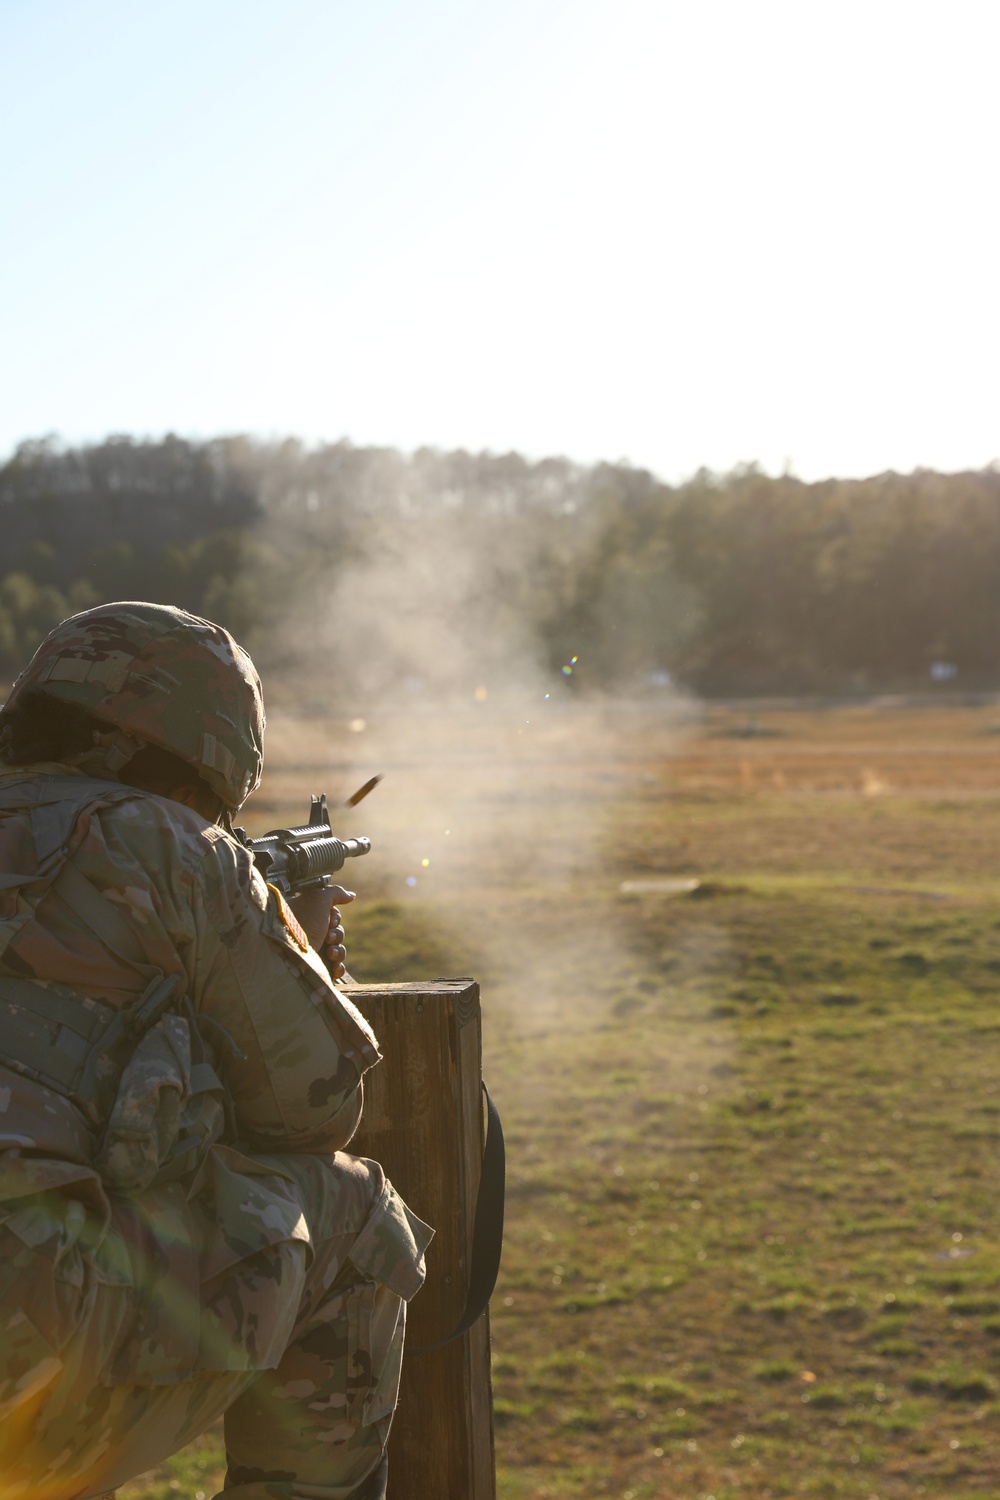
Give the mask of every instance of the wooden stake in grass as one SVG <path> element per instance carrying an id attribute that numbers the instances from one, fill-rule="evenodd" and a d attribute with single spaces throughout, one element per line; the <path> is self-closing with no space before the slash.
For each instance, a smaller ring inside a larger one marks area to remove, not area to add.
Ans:
<path id="1" fill-rule="evenodd" d="M 435 1238 L 427 1252 L 427 1282 L 408 1309 L 407 1348 L 436 1344 L 458 1326 L 464 1311 L 484 1144 L 479 989 L 473 980 L 459 979 L 419 983 L 351 986 L 350 997 L 375 1028 L 385 1060 L 366 1077 L 364 1119 L 350 1146 L 351 1153 L 375 1158 L 414 1212 L 435 1228 Z M 489 1319 L 488 1311 L 460 1338 L 427 1352 L 404 1355 L 399 1406 L 394 1418 L 389 1447 L 389 1500 L 495 1500 L 495 1477 Z"/>

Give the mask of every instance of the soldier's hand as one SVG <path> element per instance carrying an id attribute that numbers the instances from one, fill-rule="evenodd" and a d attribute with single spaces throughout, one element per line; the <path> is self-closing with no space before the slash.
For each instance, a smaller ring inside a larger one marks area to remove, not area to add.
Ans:
<path id="1" fill-rule="evenodd" d="M 334 981 L 341 979 L 347 974 L 346 959 L 345 934 L 338 906 L 332 906 L 329 915 L 329 925 L 326 937 L 319 951 Z M 346 904 L 355 899 L 355 893 L 340 887 L 333 887 L 331 890 L 336 900 Z"/>
<path id="2" fill-rule="evenodd" d="M 334 981 L 346 975 L 346 949 L 344 945 L 345 935 L 339 907 L 355 900 L 355 893 L 335 884 L 328 887 L 302 892 L 292 900 L 291 905 L 311 944 L 320 953 Z"/>

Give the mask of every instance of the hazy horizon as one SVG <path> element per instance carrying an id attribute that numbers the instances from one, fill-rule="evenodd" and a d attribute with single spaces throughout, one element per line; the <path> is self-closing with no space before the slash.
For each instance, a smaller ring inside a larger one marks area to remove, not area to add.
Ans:
<path id="1" fill-rule="evenodd" d="M 820 473 L 806 477 L 788 460 L 772 469 L 755 458 L 738 459 L 727 469 L 715 469 L 704 463 L 689 471 L 668 477 L 654 469 L 623 457 L 616 459 L 602 454 L 593 459 L 581 459 L 565 452 L 526 452 L 520 449 L 472 448 L 458 444 L 450 447 L 421 441 L 409 447 L 392 443 L 359 443 L 346 433 L 330 437 L 305 438 L 295 432 L 226 432 L 194 434 L 167 427 L 151 432 L 110 431 L 90 437 L 73 439 L 56 430 L 26 434 L 0 455 L 0 467 L 13 459 L 21 446 L 52 441 L 63 451 L 99 445 L 117 439 L 126 439 L 137 445 L 161 443 L 172 437 L 192 444 L 227 442 L 244 438 L 263 447 L 288 443 L 301 444 L 305 453 L 316 453 L 325 448 L 344 445 L 359 452 L 395 451 L 407 462 L 423 451 L 447 454 L 466 453 L 473 457 L 500 458 L 513 455 L 532 465 L 563 461 L 581 470 L 607 465 L 644 473 L 668 488 L 683 488 L 705 472 L 721 479 L 745 471 L 756 471 L 769 478 L 792 477 L 808 484 L 830 481 L 865 481 L 890 472 L 905 477 L 927 471 L 946 477 L 972 472 L 997 471 L 1000 467 L 1000 455 L 980 464 L 962 464 L 949 469 L 916 463 L 909 469 L 884 469 L 862 474 Z"/>

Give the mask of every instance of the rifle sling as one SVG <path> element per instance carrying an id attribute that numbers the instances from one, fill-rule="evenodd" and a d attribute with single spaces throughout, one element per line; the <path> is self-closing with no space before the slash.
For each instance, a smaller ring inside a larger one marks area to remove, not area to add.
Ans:
<path id="1" fill-rule="evenodd" d="M 406 1349 L 406 1354 L 421 1354 L 441 1348 L 466 1334 L 486 1310 L 496 1284 L 502 1252 L 505 1194 L 505 1146 L 500 1116 L 484 1082 L 482 1088 L 487 1110 L 487 1129 L 475 1213 L 472 1250 L 465 1306 L 458 1324 L 451 1333 L 434 1343 Z"/>

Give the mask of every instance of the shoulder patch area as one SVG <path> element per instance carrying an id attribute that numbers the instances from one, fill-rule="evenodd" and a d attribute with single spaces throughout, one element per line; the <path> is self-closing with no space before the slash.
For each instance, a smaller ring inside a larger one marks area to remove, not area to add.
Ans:
<path id="1" fill-rule="evenodd" d="M 271 929 L 271 936 L 280 936 L 287 934 L 285 941 L 291 940 L 292 944 L 304 953 L 309 952 L 310 946 L 306 933 L 290 908 L 281 891 L 269 882 L 267 887 L 272 907 L 277 921 Z M 275 927 L 283 929 L 283 933 L 274 931 Z"/>

